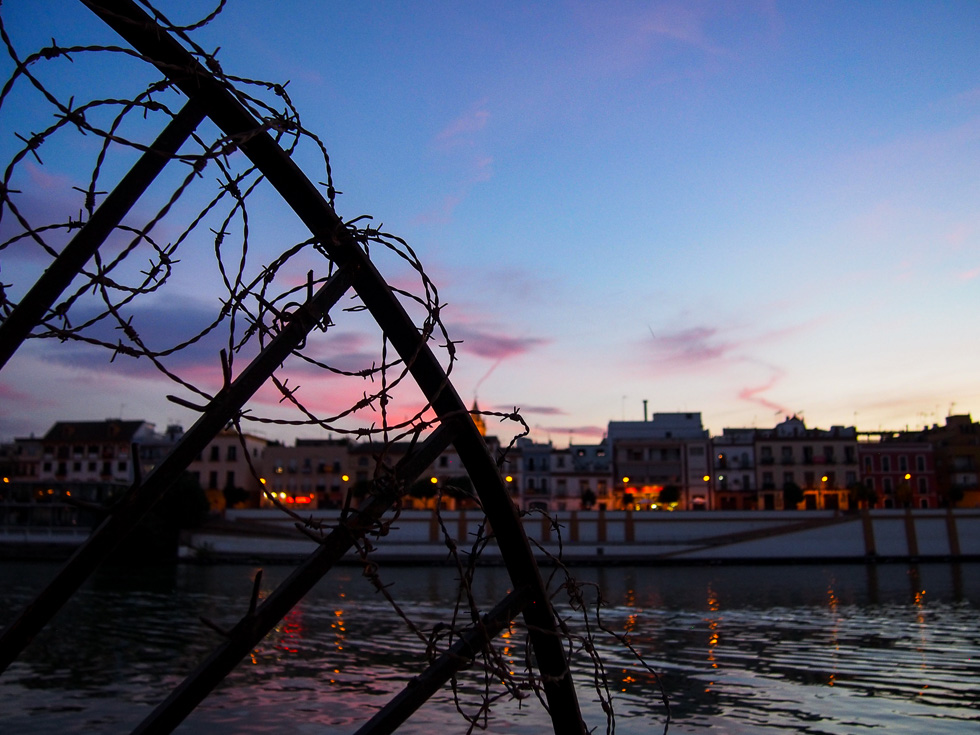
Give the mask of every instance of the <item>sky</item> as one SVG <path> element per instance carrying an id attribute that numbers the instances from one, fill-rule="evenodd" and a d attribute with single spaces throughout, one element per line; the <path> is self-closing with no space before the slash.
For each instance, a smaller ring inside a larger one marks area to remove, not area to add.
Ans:
<path id="1" fill-rule="evenodd" d="M 700 412 L 706 428 L 769 427 L 796 413 L 810 426 L 854 425 L 863 432 L 938 424 L 950 413 L 980 415 L 980 3 L 968 2 L 335 2 L 309 3 L 230 0 L 220 16 L 193 36 L 232 75 L 284 83 L 306 126 L 325 142 L 343 219 L 366 215 L 410 244 L 439 290 L 449 334 L 460 343 L 452 377 L 464 401 L 495 412 L 519 408 L 535 439 L 563 445 L 599 441 L 610 420 L 639 420 L 655 412 Z M 0 373 L 0 441 L 44 432 L 57 420 L 135 419 L 189 425 L 195 416 L 164 397 L 179 390 L 150 367 L 71 343 L 32 339 Z M 23 54 L 56 40 L 60 45 L 116 42 L 79 2 L 6 0 L 0 9 L 8 35 Z M 202 261 L 163 297 L 139 305 L 142 333 L 172 345 L 185 325 L 205 325 L 220 289 Z M 84 187 L 92 149 L 83 145 L 23 166 L 21 183 L 38 208 L 79 208 L 71 187 Z M 251 211 L 255 267 L 307 236 L 265 196 Z M 313 348 L 360 365 L 379 344 L 364 314 L 351 314 Z M 0 105 L 0 152 L 5 163 L 23 135 L 41 128 L 27 89 Z M 0 252 L 0 280 L 17 297 L 43 269 L 43 259 L 20 240 Z M 305 400 L 329 413 L 365 390 L 299 371 Z M 71 85 L 126 85 L 127 64 L 90 76 L 80 58 L 60 64 L 50 83 L 70 94 Z M 176 356 L 173 367 L 212 386 L 218 346 Z M 319 436 L 313 428 L 261 424 L 248 430 L 276 439 Z M 174 22 L 200 18 L 210 4 L 159 2 Z M 257 414 L 279 415 L 278 397 L 265 390 L 252 405 Z M 312 180 L 324 180 L 316 153 L 296 158 Z M 393 284 L 409 277 L 382 257 L 378 265 Z M 4 212 L 0 235 L 11 237 L 10 216 Z M 0 73 L 8 79 L 12 62 L 2 59 Z"/>

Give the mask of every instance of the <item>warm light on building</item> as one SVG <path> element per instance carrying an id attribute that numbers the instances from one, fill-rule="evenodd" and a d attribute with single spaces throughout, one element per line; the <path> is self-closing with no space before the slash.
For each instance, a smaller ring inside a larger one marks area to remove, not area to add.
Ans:
<path id="1" fill-rule="evenodd" d="M 259 480 L 262 485 L 266 485 L 267 483 L 266 479 L 264 478 L 260 478 L 260 480 Z"/>
<path id="2" fill-rule="evenodd" d="M 703 479 L 704 482 L 709 482 L 710 480 L 710 476 L 708 475 L 704 475 L 702 479 Z"/>
<path id="3" fill-rule="evenodd" d="M 505 480 L 508 484 L 509 483 L 513 482 L 513 478 L 511 475 L 507 475 L 505 478 Z"/>
<path id="4" fill-rule="evenodd" d="M 438 482 L 438 478 L 433 476 L 434 477 L 430 477 L 430 483 L 433 484 L 437 484 Z"/>
<path id="5" fill-rule="evenodd" d="M 349 476 L 346 474 L 345 474 L 341 476 L 342 481 L 346 482 L 349 481 Z"/>
<path id="6" fill-rule="evenodd" d="M 622 478 L 622 482 L 625 483 L 629 483 L 630 479 L 627 475 Z"/>

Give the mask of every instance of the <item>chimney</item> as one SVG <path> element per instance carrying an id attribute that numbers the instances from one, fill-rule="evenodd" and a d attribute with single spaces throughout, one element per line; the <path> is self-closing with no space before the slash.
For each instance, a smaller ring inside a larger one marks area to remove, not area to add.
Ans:
<path id="1" fill-rule="evenodd" d="M 648 400 L 644 398 L 643 403 L 643 410 L 644 422 L 648 422 Z"/>

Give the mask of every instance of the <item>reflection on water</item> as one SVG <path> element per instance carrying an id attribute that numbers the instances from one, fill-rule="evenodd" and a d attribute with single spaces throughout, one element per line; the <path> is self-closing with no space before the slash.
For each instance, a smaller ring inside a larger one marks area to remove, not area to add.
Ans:
<path id="1" fill-rule="evenodd" d="M 976 692 L 980 689 L 980 564 L 918 566 L 814 566 L 573 569 L 577 578 L 603 590 L 602 623 L 628 640 L 660 674 L 671 701 L 671 733 L 855 733 L 870 731 L 943 734 L 980 731 Z M 100 571 L 0 679 L 0 733 L 126 732 L 135 726 L 217 642 L 217 635 L 199 622 L 201 615 L 228 627 L 246 610 L 255 569 L 244 566 L 181 566 L 140 571 L 109 569 Z M 356 569 L 343 567 L 321 583 L 191 716 L 179 732 L 209 734 L 216 730 L 248 733 L 351 732 L 424 666 L 424 645 Z M 662 732 L 664 715 L 656 680 L 611 636 L 597 638 L 616 712 L 617 733 Z M 399 568 L 383 572 L 391 592 L 407 616 L 427 632 L 450 617 L 457 594 L 453 571 L 441 568 Z M 6 562 L 0 569 L 0 624 L 10 619 L 57 570 L 50 566 Z M 491 733 L 533 733 L 551 730 L 538 702 L 498 702 L 488 728 Z M 410 719 L 403 733 L 467 731 L 448 690 Z M 590 685 L 596 671 L 584 656 L 574 671 L 589 724 L 605 730 L 603 716 Z M 478 571 L 473 590 L 486 609 L 509 590 L 505 572 L 495 568 Z M 518 673 L 524 666 L 524 635 L 514 624 L 501 634 L 503 665 Z M 460 675 L 461 708 L 473 714 L 481 701 L 482 674 L 474 669 Z M 267 566 L 263 586 L 266 592 L 291 570 Z"/>

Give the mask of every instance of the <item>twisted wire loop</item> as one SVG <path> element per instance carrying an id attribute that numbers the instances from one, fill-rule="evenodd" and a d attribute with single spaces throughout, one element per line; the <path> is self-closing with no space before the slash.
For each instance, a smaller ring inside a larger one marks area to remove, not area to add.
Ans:
<path id="1" fill-rule="evenodd" d="M 282 153 L 315 174 L 332 213 L 338 196 L 325 143 L 303 124 L 285 85 L 230 75 L 194 36 L 225 9 L 222 0 L 200 19 L 175 24 L 146 1 L 141 5 L 163 35 L 175 39 L 196 65 L 180 64 L 112 43 L 62 45 L 56 42 L 25 54 L 17 47 L 0 15 L 6 81 L 0 89 L 0 156 L 5 160 L 0 185 L 0 368 L 25 338 L 48 354 L 70 354 L 121 374 L 158 374 L 174 384 L 172 402 L 200 413 L 200 443 L 225 424 L 237 431 L 243 447 L 251 424 L 314 428 L 379 446 L 369 495 L 356 504 L 351 496 L 337 525 L 326 527 L 270 499 L 321 547 L 290 583 L 259 605 L 257 579 L 248 614 L 228 635 L 236 643 L 206 662 L 195 676 L 219 680 L 350 546 L 359 554 L 365 577 L 403 620 L 430 666 L 434 687 L 447 680 L 468 732 L 485 726 L 500 699 L 571 702 L 576 712 L 550 712 L 558 732 L 561 720 L 584 732 L 567 664 L 592 672 L 593 690 L 611 733 L 615 730 L 613 695 L 596 636 L 608 635 L 645 666 L 637 650 L 600 619 L 601 594 L 593 611 L 571 572 L 554 556 L 550 601 L 535 598 L 538 570 L 487 616 L 482 614 L 472 587 L 483 549 L 499 541 L 485 515 L 472 539 L 455 539 L 440 514 L 437 518 L 459 585 L 450 622 L 434 626 L 411 618 L 400 605 L 371 552 L 396 526 L 408 487 L 452 439 L 443 428 L 470 418 L 435 404 L 433 396 L 445 396 L 458 353 L 443 318 L 440 295 L 411 245 L 362 216 L 336 221 L 331 229 L 304 228 L 303 216 L 274 196 L 279 188 L 248 151 L 269 136 Z M 417 345 L 404 348 L 383 324 L 373 325 L 374 349 L 342 330 L 372 308 L 356 285 L 361 261 L 345 256 L 337 242 L 353 245 L 367 263 L 385 263 L 402 276 L 390 293 L 413 320 Z M 206 94 L 189 96 L 205 73 L 258 124 L 229 133 L 215 120 Z M 196 680 L 161 706 L 169 714 L 148 720 L 147 731 L 175 726 L 211 689 Z M 132 23 L 126 0 L 82 0 L 108 22 Z M 418 399 L 419 365 L 425 351 L 436 351 L 442 372 Z M 516 409 L 511 412 L 483 412 L 515 427 L 510 443 L 494 460 L 498 469 L 527 426 Z M 568 656 L 544 672 L 536 644 L 557 635 Z M 406 695 L 405 711 L 381 713 L 363 732 L 385 732 L 419 705 Z M 132 186 L 124 171 L 133 161 L 152 168 L 130 200 L 117 204 Z M 232 402 L 228 397 L 263 357 L 273 366 Z M 313 381 L 325 381 L 334 395 L 357 395 L 345 405 L 320 405 Z M 244 402 L 260 387 L 279 400 L 272 412 Z M 154 502 L 133 492 L 132 513 L 144 512 Z M 411 446 L 406 460 L 393 460 L 396 441 Z M 346 352 L 330 353 L 331 337 L 353 344 Z M 540 603 L 554 607 L 556 626 L 548 614 L 526 612 Z M 488 496 L 471 491 L 472 502 L 483 510 Z M 70 584 L 51 604 L 54 610 L 73 589 Z M 101 77 L 129 92 L 103 89 Z M 224 399 L 224 420 L 212 418 Z M 188 446 L 182 466 L 197 453 Z"/>

